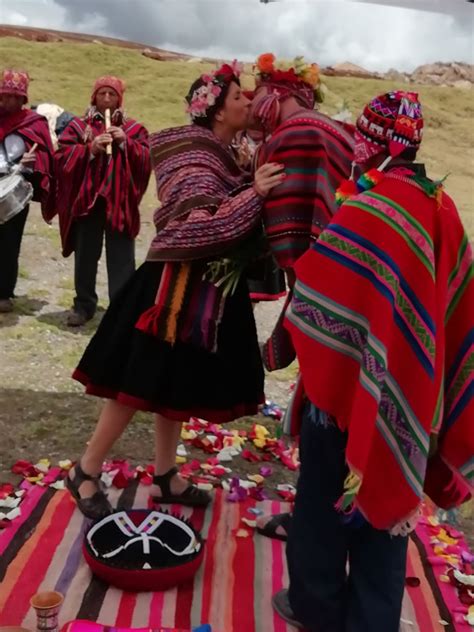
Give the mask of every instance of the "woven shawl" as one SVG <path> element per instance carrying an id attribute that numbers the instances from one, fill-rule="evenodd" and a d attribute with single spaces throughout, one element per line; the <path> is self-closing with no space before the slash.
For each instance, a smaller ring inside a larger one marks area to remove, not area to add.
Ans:
<path id="1" fill-rule="evenodd" d="M 218 327 L 222 317 L 225 300 L 222 290 L 204 278 L 207 263 L 221 256 L 231 256 L 232 250 L 254 231 L 259 222 L 262 199 L 245 181 L 245 176 L 237 165 L 229 148 L 210 131 L 195 125 L 191 125 L 162 131 L 151 136 L 151 155 L 156 178 L 158 195 L 161 205 L 155 212 L 154 219 L 157 232 L 148 252 L 147 260 L 165 262 L 154 306 L 145 312 L 138 321 L 137 328 L 174 344 L 178 339 L 216 352 Z"/>
<path id="2" fill-rule="evenodd" d="M 440 203 L 427 195 L 412 179 L 389 173 L 380 184 L 345 203 L 314 246 L 296 265 L 297 282 L 287 321 L 297 352 L 305 390 L 312 403 L 335 417 L 341 428 L 348 431 L 347 462 L 357 481 L 355 504 L 375 528 L 389 529 L 415 515 L 426 490 L 439 506 L 453 506 L 465 500 L 474 475 L 474 328 L 474 289 L 472 252 L 453 201 L 443 192 Z M 434 440 L 438 443 L 437 455 L 429 459 Z"/>

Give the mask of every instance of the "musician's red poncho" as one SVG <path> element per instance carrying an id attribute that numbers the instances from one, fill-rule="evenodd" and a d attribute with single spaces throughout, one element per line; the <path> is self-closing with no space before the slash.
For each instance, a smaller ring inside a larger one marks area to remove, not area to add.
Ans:
<path id="1" fill-rule="evenodd" d="M 148 131 L 138 122 L 125 116 L 121 109 L 117 109 L 112 116 L 112 125 L 121 126 L 126 135 L 126 140 L 120 147 L 114 142 L 112 157 L 102 153 L 94 157 L 91 152 L 91 142 L 95 136 L 105 133 L 105 123 L 104 118 L 93 105 L 84 118 L 74 118 L 61 135 L 59 141 L 59 148 L 55 156 L 57 183 L 57 210 L 59 218 L 63 255 L 67 256 L 74 250 L 73 227 L 75 220 L 89 214 L 102 197 L 108 221 L 114 230 L 127 233 L 134 239 L 140 230 L 139 204 L 148 184 L 150 169 Z M 91 99 L 94 100 L 97 89 L 95 89 Z"/>
<path id="2" fill-rule="evenodd" d="M 34 201 L 40 202 L 44 220 L 49 221 L 54 213 L 50 207 L 50 198 L 53 149 L 47 121 L 41 116 L 29 109 L 23 109 L 16 113 L 7 113 L 0 108 L 0 143 L 4 140 L 6 136 L 13 133 L 17 134 L 23 138 L 28 151 L 36 144 L 35 154 L 36 160 L 33 169 L 34 173 L 32 181 L 34 185 Z"/>

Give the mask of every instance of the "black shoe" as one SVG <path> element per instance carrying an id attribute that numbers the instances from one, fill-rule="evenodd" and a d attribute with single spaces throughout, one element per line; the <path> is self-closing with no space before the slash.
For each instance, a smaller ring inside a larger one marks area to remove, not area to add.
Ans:
<path id="1" fill-rule="evenodd" d="M 11 298 L 6 298 L 8 299 L 0 299 L 0 313 L 9 313 L 13 311 L 14 307 L 14 306 L 13 302 Z"/>
<path id="2" fill-rule="evenodd" d="M 84 312 L 80 311 L 72 310 L 69 314 L 67 318 L 67 326 L 72 327 L 79 327 L 85 325 L 87 321 L 91 320 L 92 316 L 87 316 Z"/>
<path id="3" fill-rule="evenodd" d="M 304 629 L 303 625 L 295 619 L 295 616 L 292 610 L 289 602 L 288 591 L 287 589 L 284 589 L 272 596 L 272 604 L 273 608 L 278 615 L 285 621 L 289 624 L 298 629 Z"/>

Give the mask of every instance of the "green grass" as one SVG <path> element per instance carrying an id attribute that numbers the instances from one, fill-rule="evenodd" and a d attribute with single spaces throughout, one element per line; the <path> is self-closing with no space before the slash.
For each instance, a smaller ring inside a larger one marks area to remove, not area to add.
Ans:
<path id="1" fill-rule="evenodd" d="M 142 122 L 152 131 L 185 122 L 183 100 L 189 86 L 199 73 L 211 68 L 210 64 L 184 62 L 161 62 L 144 57 L 140 51 L 120 48 L 103 44 L 53 43 L 30 42 L 14 38 L 1 38 L 0 43 L 0 65 L 27 68 L 31 77 L 30 99 L 32 103 L 54 102 L 77 114 L 82 113 L 88 103 L 93 82 L 98 75 L 113 73 L 122 77 L 128 85 L 125 100 L 127 111 Z M 470 236 L 474 237 L 474 213 L 472 207 L 474 200 L 473 176 L 474 154 L 474 102 L 472 90 L 412 85 L 409 89 L 418 90 L 423 104 L 426 120 L 426 130 L 421 157 L 427 165 L 432 177 L 442 177 L 450 173 L 446 186 L 458 205 Z M 328 92 L 322 110 L 329 114 L 336 113 L 344 100 L 355 115 L 373 95 L 401 86 L 390 81 L 337 77 L 325 77 Z M 154 206 L 154 191 L 152 185 L 145 201 L 145 218 Z M 244 84 L 250 86 L 252 82 L 250 75 L 244 77 Z"/>

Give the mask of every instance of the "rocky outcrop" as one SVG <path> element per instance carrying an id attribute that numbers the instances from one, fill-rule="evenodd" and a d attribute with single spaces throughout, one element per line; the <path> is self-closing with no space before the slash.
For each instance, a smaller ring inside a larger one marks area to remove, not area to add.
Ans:
<path id="1" fill-rule="evenodd" d="M 322 70 L 323 74 L 329 76 L 333 76 L 386 79 L 399 85 L 410 83 L 444 86 L 450 86 L 462 89 L 470 89 L 474 84 L 474 65 L 462 62 L 440 63 L 427 64 L 416 68 L 414 72 L 410 73 L 401 72 L 395 69 L 391 69 L 387 72 L 383 74 L 369 71 L 360 66 L 347 62 L 328 67 Z"/>
<path id="2" fill-rule="evenodd" d="M 365 78 L 379 78 L 382 76 L 377 73 L 369 71 L 360 66 L 353 64 L 349 62 L 344 62 L 336 65 L 327 67 L 322 70 L 322 73 L 327 76 L 337 76 Z"/>
<path id="3" fill-rule="evenodd" d="M 410 78 L 413 83 L 438 85 L 443 86 L 452 86 L 465 88 L 469 82 L 471 87 L 474 82 L 474 65 L 460 62 L 454 62 L 450 63 L 436 63 L 423 65 L 419 67 L 411 74 Z"/>

